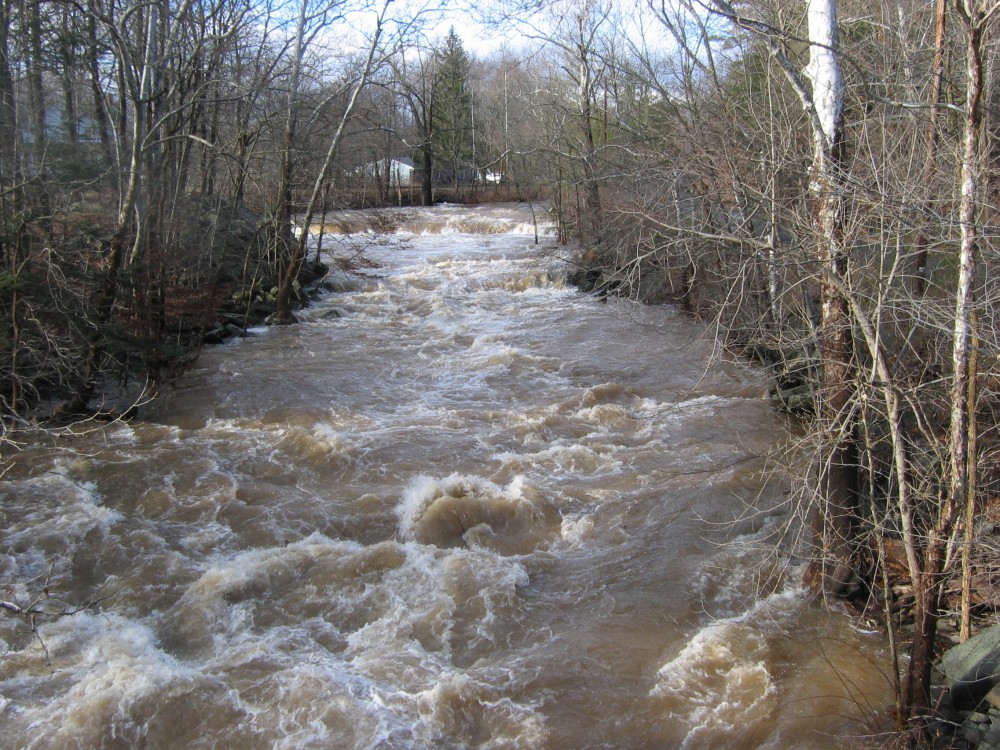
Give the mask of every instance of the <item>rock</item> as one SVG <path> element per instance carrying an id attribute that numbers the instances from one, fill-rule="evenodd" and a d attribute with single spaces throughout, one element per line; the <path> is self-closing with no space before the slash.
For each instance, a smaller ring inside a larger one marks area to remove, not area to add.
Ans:
<path id="1" fill-rule="evenodd" d="M 273 313 L 266 318 L 264 322 L 269 326 L 278 326 L 295 324 L 299 322 L 296 316 L 290 313 L 288 319 L 283 319 L 278 317 L 277 313 Z"/>
<path id="2" fill-rule="evenodd" d="M 579 288 L 581 292 L 589 293 L 602 298 L 607 296 L 607 289 L 605 286 L 605 281 L 607 273 L 598 267 L 592 267 L 590 268 L 583 268 L 568 275 L 567 280 L 570 284 Z"/>
<path id="3" fill-rule="evenodd" d="M 218 344 L 234 337 L 242 337 L 246 334 L 242 326 L 238 326 L 232 323 L 228 323 L 214 328 L 205 332 L 203 338 L 203 342 L 207 344 Z"/>
<path id="4" fill-rule="evenodd" d="M 1000 748 L 1000 727 L 995 722 L 988 730 L 980 741 L 978 748 L 978 750 L 995 750 L 996 748 Z"/>
<path id="5" fill-rule="evenodd" d="M 1000 625 L 993 625 L 965 642 L 946 651 L 941 658 L 940 667 L 947 679 L 945 686 L 949 692 L 953 706 L 960 710 L 972 710 L 977 708 L 988 694 L 1000 683 Z"/>
<path id="6" fill-rule="evenodd" d="M 775 387 L 771 389 L 772 397 L 785 411 L 794 414 L 804 413 L 810 410 L 812 406 L 812 389 L 807 385 L 803 385 L 790 388 L 785 388 Z"/>
<path id="7" fill-rule="evenodd" d="M 973 722 L 967 722 L 962 724 L 961 731 L 963 737 L 971 746 L 976 747 L 985 737 L 985 732 L 982 726 Z"/>
<path id="8" fill-rule="evenodd" d="M 226 333 L 224 327 L 217 327 L 205 332 L 202 339 L 205 344 L 212 345 L 222 343 L 226 337 Z"/>
<path id="9" fill-rule="evenodd" d="M 994 709 L 1000 709 L 1000 685 L 992 689 L 985 697 L 986 702 Z M 997 717 L 994 711 L 991 709 L 991 717 L 994 722 L 997 722 Z"/>

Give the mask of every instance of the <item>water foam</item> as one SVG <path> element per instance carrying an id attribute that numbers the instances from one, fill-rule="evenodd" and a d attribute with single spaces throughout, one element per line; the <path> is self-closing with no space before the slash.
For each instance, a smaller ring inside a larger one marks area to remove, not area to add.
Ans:
<path id="1" fill-rule="evenodd" d="M 0 683 L 16 712 L 16 721 L 25 747 L 81 746 L 102 747 L 113 737 L 140 739 L 142 731 L 131 722 L 135 706 L 162 693 L 171 684 L 192 682 L 200 679 L 192 670 L 163 652 L 158 646 L 155 633 L 147 626 L 112 613 L 102 614 L 81 613 L 71 618 L 63 618 L 41 628 L 39 633 L 46 649 L 39 646 L 5 657 L 20 662 L 19 678 Z M 31 699 L 36 691 L 49 693 L 49 700 L 40 705 Z M 21 706 L 21 699 L 27 699 L 33 706 Z"/>
<path id="2" fill-rule="evenodd" d="M 689 729 L 683 740 L 682 748 L 713 746 L 721 740 L 743 731 L 765 717 L 770 709 L 770 698 L 777 692 L 767 665 L 769 648 L 764 636 L 741 619 L 718 621 L 699 630 L 676 656 L 662 665 L 657 673 L 657 682 L 650 694 L 673 721 L 683 722 Z"/>
<path id="3" fill-rule="evenodd" d="M 125 518 L 120 511 L 106 507 L 95 480 L 76 481 L 69 476 L 70 467 L 59 463 L 55 469 L 38 476 L 18 481 L 8 480 L 6 487 L 14 495 L 29 498 L 34 495 L 53 498 L 50 502 L 39 504 L 28 502 L 23 503 L 24 510 L 8 522 L 11 526 L 5 540 L 9 546 L 26 548 L 49 547 L 60 551 L 94 531 L 104 533 Z M 74 461 L 77 468 L 80 462 Z"/>
<path id="4" fill-rule="evenodd" d="M 580 546 L 591 539 L 594 535 L 595 529 L 595 522 L 592 514 L 572 514 L 564 517 L 561 526 L 561 537 L 571 548 Z"/>
<path id="5" fill-rule="evenodd" d="M 503 684 L 511 678 L 504 672 L 494 669 L 490 682 L 473 678 L 464 673 L 448 673 L 432 687 L 412 696 L 422 718 L 414 730 L 414 739 L 420 747 L 443 747 L 456 746 L 456 738 L 461 738 L 460 746 L 483 748 L 483 750 L 543 747 L 547 736 L 544 720 L 535 705 L 520 703 L 503 695 Z"/>
<path id="6" fill-rule="evenodd" d="M 544 499 L 519 476 L 504 488 L 484 479 L 455 473 L 442 480 L 420 477 L 412 481 L 396 511 L 400 521 L 400 531 L 404 538 L 440 547 L 481 546 L 506 554 L 529 554 L 546 539 L 548 521 Z"/>
<path id="7" fill-rule="evenodd" d="M 586 445 L 575 442 L 566 442 L 560 441 L 539 451 L 524 453 L 507 452 L 495 454 L 494 458 L 505 463 L 506 468 L 522 471 L 544 469 L 556 475 L 585 475 L 591 477 L 618 473 L 625 464 L 612 456 L 601 453 Z"/>
<path id="8" fill-rule="evenodd" d="M 691 636 L 678 654 L 660 666 L 650 695 L 663 713 L 686 728 L 681 748 L 723 747 L 733 736 L 772 721 L 780 699 L 787 689 L 786 679 L 775 674 L 774 667 L 786 657 L 774 651 L 782 624 L 796 621 L 809 597 L 801 582 L 801 570 L 788 569 L 788 561 L 776 557 L 773 548 L 765 543 L 771 530 L 766 528 L 736 538 L 698 566 L 695 577 L 707 614 L 720 613 Z"/>

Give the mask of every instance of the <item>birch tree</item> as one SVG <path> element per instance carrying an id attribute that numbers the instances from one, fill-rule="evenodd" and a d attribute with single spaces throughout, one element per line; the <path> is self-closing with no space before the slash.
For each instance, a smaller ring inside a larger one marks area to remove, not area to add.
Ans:
<path id="1" fill-rule="evenodd" d="M 813 152 L 808 187 L 813 208 L 814 236 L 813 258 L 819 273 L 821 319 L 817 333 L 820 367 L 818 415 L 828 439 L 818 462 L 817 497 L 811 512 L 813 533 L 818 553 L 807 577 L 828 596 L 839 596 L 847 590 L 854 572 L 850 555 L 857 499 L 857 453 L 852 406 L 852 383 L 854 379 L 853 337 L 849 303 L 844 291 L 849 285 L 848 255 L 842 226 L 845 195 L 844 86 L 841 68 L 836 0 L 807 0 L 809 60 L 803 71 L 797 68 L 777 28 L 741 14 L 725 0 L 714 0 L 713 8 L 737 26 L 761 36 L 800 101 L 809 121 Z"/>
<path id="2" fill-rule="evenodd" d="M 850 547 L 857 508 L 857 446 L 853 435 L 854 423 L 851 404 L 853 373 L 853 338 L 848 302 L 843 290 L 848 281 L 848 254 L 844 244 L 842 223 L 844 194 L 844 84 L 840 66 L 836 0 L 808 0 L 809 63 L 804 73 L 812 81 L 813 162 L 809 188 L 815 206 L 818 242 L 817 254 L 821 267 L 821 322 L 819 334 L 819 347 L 822 372 L 820 390 L 820 417 L 828 426 L 830 441 L 829 453 L 821 465 L 818 487 L 820 497 L 813 524 L 814 532 L 822 541 L 821 576 L 823 589 L 829 596 L 843 593 L 853 572 Z"/>

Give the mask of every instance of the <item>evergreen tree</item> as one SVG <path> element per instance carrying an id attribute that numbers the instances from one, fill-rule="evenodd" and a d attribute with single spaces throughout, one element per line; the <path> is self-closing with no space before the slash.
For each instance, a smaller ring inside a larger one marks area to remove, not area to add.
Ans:
<path id="1" fill-rule="evenodd" d="M 462 174 L 471 167 L 473 158 L 472 96 L 469 85 L 471 63 L 453 26 L 437 54 L 437 83 L 435 93 L 433 136 L 434 158 L 457 189 Z"/>

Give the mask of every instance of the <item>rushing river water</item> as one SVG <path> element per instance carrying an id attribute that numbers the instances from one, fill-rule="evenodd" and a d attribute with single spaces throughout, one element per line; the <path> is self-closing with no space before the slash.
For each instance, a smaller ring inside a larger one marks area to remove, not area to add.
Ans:
<path id="1" fill-rule="evenodd" d="M 397 234 L 344 236 L 324 243 L 342 255 L 362 247 L 373 264 L 357 275 L 335 274 L 336 290 L 301 314 L 301 325 L 262 331 L 204 353 L 196 368 L 134 421 L 22 451 L 0 489 L 0 577 L 9 585 L 52 572 L 50 586 L 71 602 L 106 593 L 98 608 L 43 624 L 40 643 L 17 618 L 0 616 L 0 747 L 289 748 L 809 748 L 850 746 L 888 696 L 881 642 L 806 599 L 795 569 L 772 571 L 761 538 L 781 517 L 782 481 L 762 479 L 763 455 L 785 437 L 786 425 L 765 400 L 762 374 L 738 363 L 710 359 L 710 338 L 671 309 L 600 301 L 567 287 L 553 239 L 534 245 L 528 211 L 509 206 L 472 212 L 454 208 L 415 211 Z"/>

